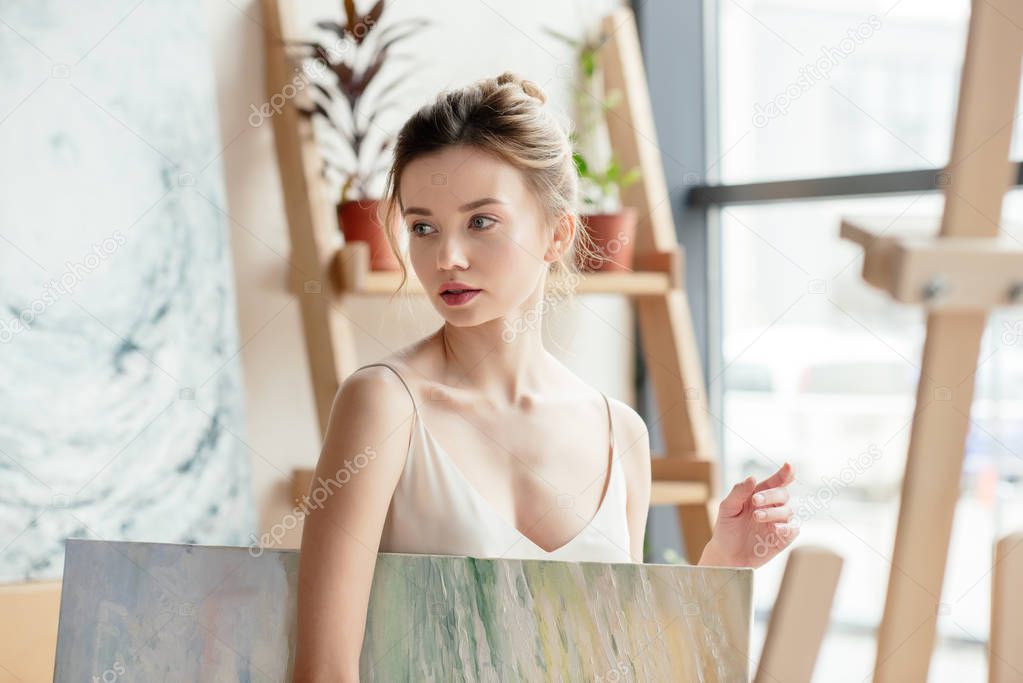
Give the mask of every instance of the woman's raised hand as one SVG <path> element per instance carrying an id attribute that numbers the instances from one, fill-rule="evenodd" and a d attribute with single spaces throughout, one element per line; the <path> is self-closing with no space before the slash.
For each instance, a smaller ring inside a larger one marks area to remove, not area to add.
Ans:
<path id="1" fill-rule="evenodd" d="M 799 524 L 789 525 L 794 515 L 788 503 L 790 498 L 787 487 L 794 479 L 792 467 L 787 461 L 779 470 L 758 484 L 752 475 L 735 485 L 721 503 L 712 538 L 705 548 L 698 564 L 706 566 L 760 567 L 787 547 L 799 535 Z"/>

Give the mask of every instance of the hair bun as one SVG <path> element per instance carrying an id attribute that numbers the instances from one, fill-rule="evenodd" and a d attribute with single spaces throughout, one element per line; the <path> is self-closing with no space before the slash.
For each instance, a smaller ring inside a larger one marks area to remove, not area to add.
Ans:
<path id="1" fill-rule="evenodd" d="M 509 83 L 513 83 L 519 86 L 525 94 L 535 98 L 541 103 L 545 103 L 547 99 L 546 95 L 542 89 L 533 81 L 524 79 L 516 73 L 509 71 L 505 71 L 495 79 L 500 86 Z"/>

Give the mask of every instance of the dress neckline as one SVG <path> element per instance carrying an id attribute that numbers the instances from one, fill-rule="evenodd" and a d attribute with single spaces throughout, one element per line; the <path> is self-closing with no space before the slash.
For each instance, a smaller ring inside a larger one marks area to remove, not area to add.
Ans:
<path id="1" fill-rule="evenodd" d="M 545 549 L 524 533 L 514 524 L 505 519 L 468 479 L 450 457 L 446 450 L 433 435 L 422 419 L 418 406 L 414 404 L 416 421 L 422 433 L 431 443 L 440 456 L 442 464 L 451 470 L 480 505 L 485 509 L 504 526 L 513 532 L 532 547 L 546 555 L 554 555 L 564 550 L 577 541 L 590 531 L 607 506 L 611 495 L 616 467 L 615 456 L 615 443 L 610 405 L 605 394 L 604 399 L 608 409 L 610 442 L 609 451 L 609 463 L 605 479 L 603 494 L 597 509 L 581 530 L 566 542 L 551 550 Z"/>

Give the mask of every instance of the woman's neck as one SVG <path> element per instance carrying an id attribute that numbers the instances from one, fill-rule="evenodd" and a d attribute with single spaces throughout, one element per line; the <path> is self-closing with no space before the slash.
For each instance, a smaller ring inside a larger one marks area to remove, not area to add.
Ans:
<path id="1" fill-rule="evenodd" d="M 506 325 L 505 321 L 499 319 L 471 327 L 459 327 L 446 323 L 434 334 L 445 366 L 444 383 L 480 392 L 498 402 L 520 405 L 525 397 L 541 393 L 544 378 L 549 378 L 553 359 L 543 346 L 538 319 L 535 327 L 522 325 L 517 328 Z"/>

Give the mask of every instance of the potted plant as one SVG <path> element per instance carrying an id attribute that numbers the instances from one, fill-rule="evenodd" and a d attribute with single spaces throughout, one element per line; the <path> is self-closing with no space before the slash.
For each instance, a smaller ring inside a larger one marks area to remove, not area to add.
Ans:
<path id="1" fill-rule="evenodd" d="M 638 180 L 639 172 L 637 167 L 623 174 L 617 161 L 612 157 L 603 171 L 594 172 L 580 153 L 574 151 L 573 156 L 581 181 L 585 181 L 592 190 L 582 189 L 584 208 L 581 213 L 583 224 L 600 255 L 599 262 L 592 263 L 590 259 L 584 259 L 578 264 L 582 270 L 599 271 L 631 271 L 634 261 L 635 236 L 639 217 L 634 207 L 620 205 L 621 191 Z"/>
<path id="2" fill-rule="evenodd" d="M 327 68 L 319 70 L 327 77 L 311 83 L 312 109 L 300 109 L 304 115 L 320 118 L 334 134 L 321 142 L 324 161 L 324 176 L 338 188 L 337 216 L 345 241 L 360 241 L 369 243 L 371 270 L 397 270 L 399 266 L 377 217 L 379 197 L 374 195 L 374 185 L 390 165 L 396 133 L 383 127 L 379 121 L 380 116 L 400 105 L 406 97 L 397 86 L 407 79 L 418 67 L 414 66 L 397 77 L 384 81 L 381 76 L 385 66 L 409 56 L 392 54 L 394 46 L 430 23 L 421 19 L 404 19 L 380 29 L 380 21 L 386 7 L 386 0 L 379 0 L 364 14 L 358 14 L 353 0 L 343 0 L 345 22 L 321 21 L 315 25 L 331 36 L 330 43 L 319 41 L 293 43 L 306 51 L 305 58 L 320 60 Z"/>
<path id="3" fill-rule="evenodd" d="M 578 40 L 547 28 L 549 34 L 571 46 L 576 52 L 576 60 L 579 73 L 578 83 L 574 88 L 576 113 L 575 130 L 570 136 L 576 168 L 579 175 L 582 204 L 580 211 L 584 227 L 600 257 L 579 256 L 578 267 L 584 271 L 631 271 L 634 260 L 635 235 L 638 219 L 635 207 L 621 206 L 621 192 L 637 181 L 641 175 L 638 167 L 624 171 L 610 149 L 606 127 L 606 113 L 618 105 L 622 94 L 616 90 L 604 95 L 603 90 L 603 74 L 598 60 L 599 48 L 606 38 L 601 32 Z"/>

